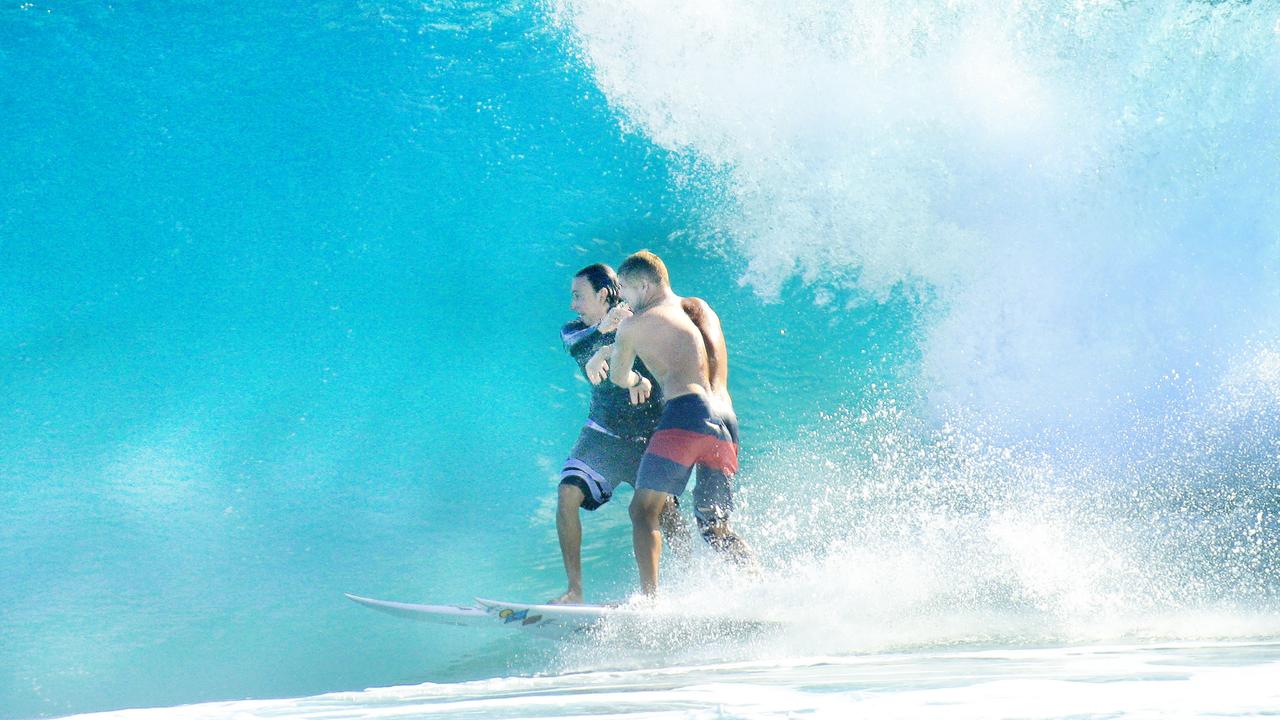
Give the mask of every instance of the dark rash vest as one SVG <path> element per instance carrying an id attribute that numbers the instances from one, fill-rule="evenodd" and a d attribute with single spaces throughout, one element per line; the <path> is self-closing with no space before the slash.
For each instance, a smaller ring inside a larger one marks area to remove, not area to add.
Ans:
<path id="1" fill-rule="evenodd" d="M 628 390 L 615 385 L 607 379 L 593 386 L 589 414 L 589 419 L 617 436 L 629 438 L 646 438 L 651 435 L 661 416 L 661 393 L 656 380 L 637 357 L 632 368 L 651 382 L 653 389 L 648 401 L 640 405 L 631 405 Z M 577 363 L 584 376 L 586 363 L 599 348 L 613 342 L 616 333 L 601 333 L 593 326 L 587 326 L 579 319 L 562 326 L 561 337 L 565 348 Z"/>

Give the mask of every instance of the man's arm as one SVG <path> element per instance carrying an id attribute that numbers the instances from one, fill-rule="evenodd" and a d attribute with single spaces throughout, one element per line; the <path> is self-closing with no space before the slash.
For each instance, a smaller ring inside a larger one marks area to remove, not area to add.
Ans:
<path id="1" fill-rule="evenodd" d="M 602 346 L 590 357 L 585 365 L 585 372 L 589 380 L 593 385 L 598 384 L 606 378 L 608 370 L 608 360 L 612 352 L 612 344 Z"/>
<path id="2" fill-rule="evenodd" d="M 624 388 L 630 388 L 640 383 L 642 379 L 640 375 L 632 370 L 636 354 L 634 347 L 634 323 L 629 320 L 623 322 L 617 329 L 611 357 L 609 361 L 609 378 L 614 384 Z"/>
<path id="3" fill-rule="evenodd" d="M 727 386 L 728 368 L 727 348 L 720 321 L 717 315 L 705 301 L 699 298 L 685 297 L 682 301 L 682 309 L 698 329 L 703 341 L 708 363 L 708 380 L 713 390 L 723 390 Z"/>
<path id="4" fill-rule="evenodd" d="M 619 327 L 616 333 L 612 357 L 609 363 L 609 371 L 610 379 L 614 384 L 629 390 L 630 404 L 637 405 L 647 402 L 652 392 L 652 384 L 649 379 L 637 373 L 632 369 L 636 355 L 634 348 L 634 327 L 629 322 Z M 624 368 L 616 371 L 615 368 Z"/>

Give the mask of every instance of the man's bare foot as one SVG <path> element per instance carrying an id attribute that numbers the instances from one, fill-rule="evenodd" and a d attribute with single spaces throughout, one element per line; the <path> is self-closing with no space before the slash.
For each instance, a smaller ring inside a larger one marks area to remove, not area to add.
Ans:
<path id="1" fill-rule="evenodd" d="M 658 598 L 656 592 L 652 594 L 648 594 L 638 590 L 617 606 L 624 606 L 630 609 L 652 609 L 658 604 Z"/>
<path id="2" fill-rule="evenodd" d="M 583 604 L 583 593 L 579 590 L 569 590 L 560 596 L 549 601 L 548 604 L 554 605 L 563 604 Z"/>

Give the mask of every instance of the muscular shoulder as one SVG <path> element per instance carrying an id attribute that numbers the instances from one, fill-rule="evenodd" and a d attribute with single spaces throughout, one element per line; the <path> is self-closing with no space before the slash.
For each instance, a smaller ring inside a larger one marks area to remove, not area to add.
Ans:
<path id="1" fill-rule="evenodd" d="M 692 297 L 682 298 L 681 307 L 690 320 L 705 334 L 712 336 L 720 335 L 720 321 L 718 316 L 708 303 L 700 298 Z"/>
<path id="2" fill-rule="evenodd" d="M 694 297 L 685 297 L 681 299 L 682 309 L 692 318 L 696 320 L 696 316 L 707 314 L 714 316 L 714 312 L 706 301 L 700 298 Z"/>

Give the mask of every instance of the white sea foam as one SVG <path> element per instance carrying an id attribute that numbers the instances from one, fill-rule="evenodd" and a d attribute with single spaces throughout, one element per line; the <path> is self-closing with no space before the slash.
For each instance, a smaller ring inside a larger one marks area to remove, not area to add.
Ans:
<path id="1" fill-rule="evenodd" d="M 882 300 L 898 290 L 933 298 L 936 313 L 922 330 L 921 379 L 936 412 L 979 409 L 991 429 L 1016 434 L 1045 427 L 1101 437 L 1132 421 L 1133 408 L 1163 399 L 1171 370 L 1210 389 L 1247 343 L 1280 339 L 1280 206 L 1273 198 L 1280 181 L 1279 7 L 1267 3 L 1105 2 L 956 3 L 674 2 L 617 3 L 598 0 L 553 0 L 550 5 L 626 126 L 689 160 L 689 173 L 715 177 L 702 234 L 745 258 L 744 279 L 769 298 L 794 276 L 823 289 L 819 296 Z"/>
<path id="2" fill-rule="evenodd" d="M 1272 680 L 1280 668 L 1280 647 L 1264 643 L 1136 645 L 1014 650 L 954 651 L 866 657 L 812 657 L 624 672 L 598 672 L 535 678 L 504 678 L 451 685 L 425 685 L 333 694 L 294 700 L 228 702 L 151 710 L 131 710 L 80 717 L 107 720 L 262 718 L 324 719 L 355 718 L 627 718 L 636 719 L 844 717 L 926 718 L 1187 717 L 1255 714 L 1272 711 L 1280 701 L 1280 690 Z"/>
<path id="3" fill-rule="evenodd" d="M 745 259 L 744 280 L 769 299 L 797 277 L 834 313 L 851 303 L 906 298 L 921 305 L 919 381 L 892 399 L 850 387 L 844 409 L 780 449 L 753 448 L 740 520 L 769 562 L 769 587 L 736 592 L 706 581 L 706 565 L 670 579 L 681 598 L 794 609 L 825 620 L 793 650 L 815 652 L 959 642 L 1072 642 L 1228 630 L 1247 610 L 1273 596 L 1277 566 L 1275 491 L 1280 413 L 1273 368 L 1280 341 L 1280 165 L 1279 8 L 1251 3 L 981 3 L 658 2 L 621 5 L 593 0 L 553 0 L 551 8 L 626 127 L 676 154 L 704 190 L 702 238 Z M 1275 632 L 1245 622 L 1236 632 Z"/>
<path id="4" fill-rule="evenodd" d="M 1279 8 L 1240 3 L 967 3 L 663 2 L 620 4 L 593 0 L 558 0 L 550 4 L 625 126 L 676 154 L 704 193 L 702 239 L 744 259 L 743 279 L 769 299 L 798 277 L 835 313 L 849 303 L 906 298 L 924 306 L 917 407 L 848 394 L 848 407 L 781 449 L 753 448 L 737 519 L 766 561 L 761 578 L 747 582 L 700 559 L 667 570 L 663 584 L 684 609 L 756 617 L 803 616 L 804 628 L 746 639 L 682 636 L 659 624 L 649 638 L 604 635 L 562 652 L 563 669 L 636 668 L 671 662 L 875 654 L 988 644 L 1007 648 L 1136 640 L 1274 637 L 1275 527 L 1276 347 L 1280 346 L 1280 209 L 1272 195 L 1280 183 L 1280 97 L 1273 79 L 1280 70 Z M 1201 698 L 1247 697 L 1274 666 L 1220 674 L 1204 667 L 1164 673 L 1086 650 L 1104 684 L 1050 677 L 1023 665 L 1015 674 L 945 688 L 912 676 L 887 695 L 861 691 L 829 696 L 830 706 L 805 704 L 804 680 L 791 678 L 775 707 L 748 704 L 759 688 L 726 689 L 730 717 L 781 717 L 783 711 L 906 717 L 1046 717 L 1095 714 L 1149 716 L 1235 712 Z"/>
<path id="5" fill-rule="evenodd" d="M 640 633 L 635 626 L 603 629 L 587 642 L 562 649 L 558 670 L 638 669 L 670 663 L 696 664 L 738 659 L 897 652 L 977 645 L 1016 647 L 1111 642 L 1269 638 L 1280 636 L 1275 609 L 1275 579 L 1280 576 L 1280 518 L 1276 506 L 1274 433 L 1241 425 L 1224 440 L 1222 416 L 1190 417 L 1176 443 L 1136 460 L 990 443 L 981 426 L 964 424 L 931 430 L 892 401 L 827 417 L 812 433 L 773 451 L 755 449 L 734 520 L 762 559 L 759 574 L 740 573 L 700 547 L 687 561 L 667 557 L 662 583 L 671 611 L 769 621 L 801 620 L 783 631 L 720 634 L 663 621 Z M 1271 366 L 1265 361 L 1240 370 L 1239 383 L 1267 382 Z"/>

